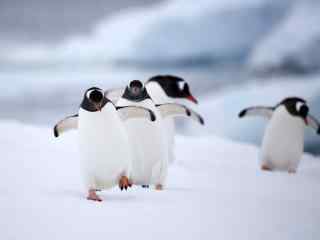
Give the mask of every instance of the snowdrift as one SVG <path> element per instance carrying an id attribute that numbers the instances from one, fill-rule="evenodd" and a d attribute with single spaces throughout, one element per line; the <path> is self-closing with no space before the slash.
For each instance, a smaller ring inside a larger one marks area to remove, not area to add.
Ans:
<path id="1" fill-rule="evenodd" d="M 0 218 L 1 240 L 16 239 L 79 239 L 109 238 L 120 239 L 170 239 L 174 238 L 185 239 L 270 239 L 317 239 L 320 235 L 319 223 L 320 179 L 320 160 L 308 155 L 303 157 L 298 173 L 294 176 L 279 172 L 271 173 L 260 172 L 257 165 L 258 149 L 252 146 L 227 141 L 213 136 L 203 137 L 177 137 L 177 161 L 170 169 L 167 189 L 161 193 L 136 187 L 127 192 L 122 192 L 117 189 L 101 193 L 105 201 L 101 203 L 90 202 L 85 199 L 79 172 L 79 158 L 76 141 L 77 133 L 69 133 L 60 139 L 53 139 L 51 129 L 28 126 L 13 122 L 0 122 L 1 134 L 0 138 L 1 154 L 0 208 L 1 214 Z"/>
<path id="2" fill-rule="evenodd" d="M 276 26 L 266 38 L 262 40 L 255 49 L 252 54 L 250 61 L 251 68 L 257 71 L 272 72 L 288 72 L 303 73 L 313 71 L 320 68 L 320 51 L 319 47 L 320 43 L 320 28 L 319 24 L 320 20 L 320 5 L 319 1 L 311 0 L 305 0 L 303 1 L 298 1 L 288 14 L 288 15 L 280 24 Z"/>
<path id="3" fill-rule="evenodd" d="M 37 45 L 33 46 L 23 46 L 3 52 L 5 58 L 11 61 L 34 62 L 42 63 L 47 62 L 82 62 L 91 63 L 111 61 L 122 62 L 131 62 L 147 64 L 190 64 L 214 62 L 234 61 L 238 62 L 243 61 L 257 41 L 264 37 L 283 17 L 286 9 L 291 5 L 291 1 L 286 0 L 280 1 L 263 0 L 227 1 L 197 0 L 171 0 L 146 8 L 138 8 L 124 11 L 110 18 L 102 20 L 95 28 L 90 36 L 75 36 L 56 46 Z"/>

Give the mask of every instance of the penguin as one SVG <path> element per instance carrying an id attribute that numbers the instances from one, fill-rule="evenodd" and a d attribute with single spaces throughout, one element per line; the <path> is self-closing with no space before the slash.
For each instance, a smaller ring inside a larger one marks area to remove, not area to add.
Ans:
<path id="1" fill-rule="evenodd" d="M 146 121 L 155 121 L 155 114 L 150 110 L 142 107 L 128 106 L 116 107 L 109 99 L 104 96 L 104 91 L 96 87 L 92 87 L 85 92 L 78 114 L 66 118 L 54 126 L 54 136 L 58 137 L 63 133 L 76 128 L 78 129 L 79 142 L 81 159 L 81 165 L 83 173 L 85 185 L 88 192 L 87 200 L 102 201 L 96 192 L 103 189 L 108 189 L 118 184 L 121 190 L 126 189 L 132 186 L 130 179 L 129 181 L 132 159 L 132 149 L 129 143 L 129 139 L 124 126 L 123 122 L 129 119 L 140 118 L 146 119 Z"/>
<path id="2" fill-rule="evenodd" d="M 144 119 L 136 119 L 125 123 L 132 146 L 134 150 L 134 156 L 132 166 L 132 172 L 131 177 L 133 184 L 140 185 L 146 189 L 149 185 L 155 185 L 155 190 L 162 190 L 166 180 L 168 168 L 168 144 L 166 136 L 165 127 L 162 120 L 168 117 L 183 116 L 190 117 L 201 124 L 204 124 L 202 117 L 185 106 L 171 103 L 165 104 L 155 104 L 149 94 L 146 88 L 140 80 L 134 80 L 126 87 L 122 97 L 117 101 L 117 106 L 126 106 L 135 105 L 147 108 L 153 111 L 156 116 L 156 121 L 152 122 L 145 121 Z"/>
<path id="3" fill-rule="evenodd" d="M 177 76 L 171 75 L 157 75 L 152 77 L 146 81 L 145 86 L 150 96 L 155 104 L 175 103 L 179 103 L 179 100 L 186 100 L 190 101 L 195 104 L 199 104 L 197 100 L 192 94 L 190 90 L 189 84 L 182 78 Z M 175 158 L 174 153 L 175 127 L 175 123 L 173 118 L 165 118 L 164 121 L 164 131 L 166 131 L 166 137 L 168 144 L 169 164 L 173 163 Z M 106 96 L 116 102 L 120 99 L 125 89 L 117 88 L 119 89 L 111 89 L 107 91 Z"/>
<path id="4" fill-rule="evenodd" d="M 238 113 L 240 118 L 251 116 L 261 116 L 270 119 L 264 135 L 262 143 L 261 160 L 261 169 L 269 171 L 276 170 L 282 170 L 287 171 L 290 173 L 296 173 L 304 148 L 304 125 L 309 126 L 316 130 L 319 135 L 320 133 L 320 124 L 314 117 L 309 114 L 309 108 L 306 101 L 304 99 L 296 97 L 284 98 L 280 103 L 273 107 L 260 106 L 247 108 Z"/>
<path id="5" fill-rule="evenodd" d="M 177 76 L 171 75 L 157 75 L 150 78 L 146 83 L 146 87 L 148 92 L 153 100 L 156 104 L 173 103 L 179 103 L 178 99 L 179 100 L 185 99 L 195 104 L 198 104 L 198 100 L 191 94 L 189 85 L 184 79 Z M 175 122 L 173 118 L 165 118 L 164 123 L 168 145 L 169 163 L 172 164 L 175 158 L 174 150 L 175 142 Z"/>

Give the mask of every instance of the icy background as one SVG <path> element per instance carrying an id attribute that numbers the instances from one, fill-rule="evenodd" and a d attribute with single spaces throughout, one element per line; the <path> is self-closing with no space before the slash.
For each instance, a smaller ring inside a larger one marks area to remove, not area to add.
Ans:
<path id="1" fill-rule="evenodd" d="M 297 95 L 308 99 L 313 115 L 320 120 L 320 2 L 316 0 L 147 0 L 120 0 L 116 1 L 94 0 L 27 0 L 0 0 L 0 7 L 0 147 L 1 153 L 0 170 L 0 225 L 1 239 L 86 239 L 90 238 L 139 239 L 262 239 L 311 240 L 320 238 L 319 184 L 320 180 L 320 137 L 306 127 L 306 151 L 297 174 L 293 176 L 283 173 L 262 173 L 258 167 L 259 146 L 266 124 L 264 119 L 238 119 L 237 115 L 242 108 L 257 104 L 274 105 L 287 96 Z M 175 163 L 170 167 L 167 189 L 161 192 L 136 188 L 124 194 L 115 189 L 101 193 L 105 201 L 100 205 L 86 201 L 79 171 L 79 157 L 76 141 L 77 133 L 73 132 L 55 140 L 52 135 L 52 126 L 63 117 L 76 112 L 84 90 L 94 84 L 106 89 L 125 85 L 132 79 L 146 80 L 155 74 L 177 74 L 188 81 L 195 96 L 199 98 L 200 104 L 194 108 L 202 114 L 206 121 L 205 128 L 180 120 Z"/>
<path id="2" fill-rule="evenodd" d="M 1 26 L 6 37 L 1 40 L 0 51 L 0 67 L 1 91 L 0 100 L 2 104 L 1 118 L 14 119 L 33 124 L 43 124 L 51 126 L 59 119 L 67 114 L 76 112 L 83 90 L 94 84 L 106 88 L 122 86 L 132 79 L 146 80 L 153 75 L 161 73 L 177 74 L 189 81 L 196 96 L 201 98 L 200 110 L 207 120 L 208 133 L 213 133 L 233 139 L 259 144 L 263 131 L 263 127 L 258 131 L 252 124 L 238 123 L 237 114 L 243 107 L 258 104 L 274 105 L 283 98 L 290 95 L 300 95 L 310 100 L 313 114 L 320 119 L 319 100 L 318 71 L 320 66 L 319 51 L 320 32 L 319 21 L 320 3 L 315 0 L 285 0 L 281 1 L 261 0 L 227 1 L 211 0 L 132 1 L 120 1 L 107 6 L 98 0 L 89 6 L 83 1 L 79 2 L 79 8 L 71 11 L 72 5 L 38 3 L 34 0 L 27 6 L 9 1 L 2 2 L 3 22 Z M 307 151 L 319 152 L 319 141 L 311 132 L 307 138 Z M 48 15 L 32 13 L 33 18 L 28 18 L 32 7 Z M 20 22 L 14 30 L 9 23 Z M 24 11 L 13 11 L 15 5 Z M 199 134 L 197 129 L 188 133 Z M 42 27 L 37 29 L 31 28 L 39 25 Z M 49 10 L 56 9 L 56 14 Z M 218 101 L 219 105 L 211 104 Z M 249 93 L 255 91 L 254 95 Z"/>

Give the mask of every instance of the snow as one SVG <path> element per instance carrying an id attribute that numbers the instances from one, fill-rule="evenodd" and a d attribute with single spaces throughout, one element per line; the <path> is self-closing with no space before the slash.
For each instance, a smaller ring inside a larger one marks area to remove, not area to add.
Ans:
<path id="1" fill-rule="evenodd" d="M 311 114 L 320 119 L 319 105 L 320 101 L 319 93 L 320 89 L 320 84 L 319 75 L 306 77 L 277 77 L 268 79 L 264 83 L 263 79 L 256 79 L 240 86 L 234 86 L 224 90 L 215 95 L 210 95 L 201 99 L 198 111 L 206 118 L 206 126 L 202 129 L 192 124 L 187 124 L 187 128 L 190 133 L 200 135 L 214 134 L 222 137 L 226 137 L 234 140 L 252 143 L 257 145 L 261 143 L 262 137 L 267 123 L 266 119 L 258 117 L 254 118 L 238 119 L 239 112 L 245 108 L 257 105 L 274 106 L 288 96 L 299 96 L 306 99 L 311 109 Z M 312 129 L 306 128 L 306 145 L 311 144 L 320 144 L 320 138 Z"/>
<path id="2" fill-rule="evenodd" d="M 320 25 L 319 27 L 320 17 L 319 13 L 320 9 L 320 5 L 319 1 L 311 0 L 306 0 L 302 1 L 298 1 L 289 12 L 287 17 L 277 26 L 276 26 L 266 38 L 261 41 L 254 50 L 248 64 L 254 69 L 262 71 L 275 70 L 292 71 L 303 72 L 313 70 L 320 67 L 320 52 L 319 48 L 320 38 Z"/>
<path id="3" fill-rule="evenodd" d="M 241 61 L 248 55 L 251 48 L 273 28 L 284 16 L 285 11 L 292 2 L 288 0 L 280 1 L 262 0 L 228 1 L 212 0 L 170 0 L 145 8 L 136 8 L 123 11 L 98 23 L 91 34 L 74 36 L 55 46 L 37 45 L 21 46 L 17 48 L 8 50 L 3 52 L 3 58 L 16 62 L 36 62 L 40 63 L 49 62 L 83 62 L 90 63 L 111 61 L 153 63 L 193 62 L 214 61 Z"/>
<path id="4" fill-rule="evenodd" d="M 105 201 L 101 203 L 92 202 L 85 200 L 85 192 L 82 187 L 79 166 L 79 157 L 77 149 L 77 132 L 65 134 L 61 139 L 53 139 L 52 129 L 25 125 L 15 122 L 0 122 L 1 159 L 0 164 L 1 173 L 0 190 L 0 218 L 1 240 L 14 239 L 99 239 L 103 238 L 130 239 L 239 239 L 317 239 L 320 235 L 319 223 L 320 217 L 320 209 L 318 203 L 320 199 L 320 160 L 310 155 L 304 155 L 298 172 L 295 176 L 282 172 L 266 173 L 258 169 L 257 159 L 259 150 L 254 146 L 236 143 L 213 136 L 199 137 L 177 136 L 177 161 L 170 168 L 167 189 L 161 192 L 136 187 L 127 192 L 122 192 L 117 189 L 101 193 Z"/>

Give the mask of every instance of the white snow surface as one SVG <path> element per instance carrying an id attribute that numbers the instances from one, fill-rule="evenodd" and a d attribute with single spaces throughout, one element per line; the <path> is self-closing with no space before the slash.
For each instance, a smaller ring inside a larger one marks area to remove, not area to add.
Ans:
<path id="1" fill-rule="evenodd" d="M 304 155 L 297 175 L 290 175 L 284 172 L 261 172 L 258 167 L 258 148 L 225 140 L 214 136 L 200 137 L 177 137 L 176 162 L 170 168 L 167 188 L 162 192 L 135 187 L 126 193 L 116 189 L 100 193 L 104 200 L 102 203 L 91 202 L 86 200 L 79 169 L 79 156 L 77 148 L 77 132 L 69 133 L 58 139 L 53 138 L 52 129 L 23 125 L 16 122 L 0 122 L 1 159 L 0 164 L 1 173 L 0 190 L 0 218 L 1 240 L 16 239 L 48 240 L 59 239 L 155 239 L 258 239 L 262 240 L 277 239 L 299 240 L 318 239 L 320 235 L 319 223 L 320 219 L 320 159 L 308 155 Z"/>
<path id="2" fill-rule="evenodd" d="M 304 0 L 302 1 L 298 1 L 290 10 L 287 17 L 271 31 L 271 33 L 257 45 L 252 54 L 249 61 L 251 68 L 258 70 L 273 68 L 294 67 L 306 70 L 311 70 L 320 67 L 320 52 L 319 48 L 320 42 L 320 13 L 320 2 L 316 0 Z"/>
<path id="3" fill-rule="evenodd" d="M 277 1 L 269 0 L 249 0 L 241 1 L 227 0 L 223 1 L 219 0 L 170 0 L 145 8 L 128 9 L 100 21 L 93 30 L 91 34 L 74 36 L 55 46 L 38 45 L 28 46 L 21 46 L 14 49 L 7 49 L 1 53 L 4 58 L 11 61 L 26 62 L 87 62 L 91 63 L 105 61 L 136 61 L 145 63 L 156 62 L 169 62 L 195 60 L 224 60 L 237 59 L 245 57 L 258 40 L 262 38 L 283 18 L 285 11 L 292 2 L 288 0 Z"/>

